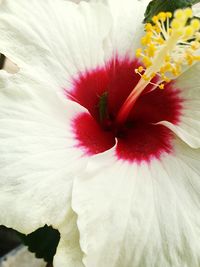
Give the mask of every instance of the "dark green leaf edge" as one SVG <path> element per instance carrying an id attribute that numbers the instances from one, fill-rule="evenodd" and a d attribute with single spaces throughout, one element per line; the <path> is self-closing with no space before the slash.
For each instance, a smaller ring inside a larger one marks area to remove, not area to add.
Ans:
<path id="1" fill-rule="evenodd" d="M 179 1 L 171 0 L 152 0 L 148 5 L 146 11 L 144 15 L 145 17 L 143 22 L 146 23 L 151 22 L 152 18 L 160 12 L 170 12 L 174 13 L 175 10 L 182 8 L 192 7 L 192 5 L 193 5 L 200 2 L 200 0 L 177 0 Z"/>
<path id="2" fill-rule="evenodd" d="M 23 243 L 27 246 L 30 252 L 35 253 L 36 258 L 43 258 L 46 262 L 51 263 L 53 262 L 53 258 L 56 252 L 57 247 L 60 239 L 60 233 L 56 230 L 49 226 L 45 225 L 45 226 L 28 235 L 23 235 L 25 234 L 18 233 L 18 235 Z"/>

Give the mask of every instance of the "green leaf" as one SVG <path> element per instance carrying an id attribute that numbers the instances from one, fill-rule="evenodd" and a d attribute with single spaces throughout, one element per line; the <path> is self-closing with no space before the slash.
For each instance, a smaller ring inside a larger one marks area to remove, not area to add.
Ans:
<path id="1" fill-rule="evenodd" d="M 18 234 L 23 243 L 27 246 L 28 246 L 29 251 L 35 253 L 36 258 L 43 258 L 46 262 L 51 263 L 56 252 L 56 249 L 60 239 L 60 235 L 58 231 L 49 226 L 45 226 L 41 228 L 40 228 L 34 232 L 28 235 L 26 235 L 19 233 Z"/>
<path id="2" fill-rule="evenodd" d="M 200 2 L 200 0 L 191 0 L 192 5 L 196 4 Z"/>
<path id="3" fill-rule="evenodd" d="M 200 2 L 200 0 L 192 0 L 194 1 L 188 0 L 152 0 L 147 7 L 145 14 L 145 16 L 144 23 L 151 22 L 153 16 L 157 15 L 160 12 L 172 12 L 172 13 L 176 10 L 180 8 L 184 8 L 191 7 L 195 3 Z"/>

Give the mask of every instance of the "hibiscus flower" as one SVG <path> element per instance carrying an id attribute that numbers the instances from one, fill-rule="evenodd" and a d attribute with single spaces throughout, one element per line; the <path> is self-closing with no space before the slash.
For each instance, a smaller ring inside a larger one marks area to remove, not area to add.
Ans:
<path id="1" fill-rule="evenodd" d="M 144 13 L 149 1 L 125 0 L 90 1 L 77 4 L 68 1 L 56 0 L 22 0 L 16 1 L 4 0 L 0 10 L 0 51 L 13 61 L 20 69 L 17 74 L 10 74 L 0 70 L 0 223 L 27 234 L 46 224 L 51 225 L 60 231 L 61 238 L 54 261 L 54 267 L 162 267 L 198 267 L 200 262 L 200 217 L 199 213 L 200 201 L 200 90 L 198 55 L 199 37 L 198 33 L 199 23 L 193 18 L 188 26 L 187 21 L 192 15 L 191 10 L 181 10 L 176 13 L 171 27 L 169 23 L 173 13 L 162 13 L 153 18 L 155 25 L 147 24 L 145 30 L 142 22 Z M 142 43 L 146 48 L 141 48 L 140 40 L 143 35 Z"/>

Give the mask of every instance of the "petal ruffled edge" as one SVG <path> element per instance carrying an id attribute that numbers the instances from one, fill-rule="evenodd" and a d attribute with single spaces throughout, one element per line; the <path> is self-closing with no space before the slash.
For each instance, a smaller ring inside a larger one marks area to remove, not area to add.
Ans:
<path id="1" fill-rule="evenodd" d="M 24 233 L 29 233 L 46 224 L 56 226 L 60 223 L 66 215 L 70 207 L 71 199 L 71 188 L 74 177 L 85 167 L 87 160 L 83 155 L 82 151 L 76 148 L 76 144 L 70 124 L 71 120 L 78 114 L 86 110 L 77 104 L 73 102 L 61 99 L 54 88 L 53 82 L 47 75 L 46 79 L 38 81 L 35 76 L 19 73 L 14 76 L 2 71 L 0 73 L 0 139 L 0 203 L 0 223 Z M 77 159 L 79 163 L 77 166 Z"/>
<path id="2" fill-rule="evenodd" d="M 133 266 L 137 267 L 141 266 L 145 267 L 154 266 L 178 267 L 183 266 L 188 267 L 193 266 L 197 267 L 200 259 L 199 246 L 199 228 L 200 218 L 199 213 L 200 199 L 199 195 L 200 189 L 199 177 L 200 175 L 199 160 L 200 150 L 194 150 L 189 147 L 180 140 L 176 140 L 174 145 L 175 149 L 174 154 L 164 156 L 160 161 L 156 160 L 150 164 L 144 164 L 140 165 L 134 164 L 127 164 L 123 162 L 117 162 L 113 155 L 114 150 L 110 151 L 98 156 L 88 164 L 87 170 L 75 179 L 72 196 L 72 207 L 78 215 L 78 226 L 80 233 L 80 241 L 81 247 L 85 254 L 83 261 L 86 267 L 110 267 Z"/>

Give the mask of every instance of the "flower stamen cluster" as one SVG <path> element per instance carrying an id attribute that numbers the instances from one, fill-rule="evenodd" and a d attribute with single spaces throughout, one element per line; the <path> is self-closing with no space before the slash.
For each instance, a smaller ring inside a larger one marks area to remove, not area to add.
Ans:
<path id="1" fill-rule="evenodd" d="M 142 63 L 135 71 L 141 78 L 124 103 L 118 113 L 116 121 L 117 124 L 123 124 L 127 119 L 129 114 L 136 102 L 138 98 L 147 86 L 150 84 L 154 86 L 152 90 L 157 88 L 164 89 L 166 83 L 168 83 L 173 79 L 183 73 L 183 71 L 197 61 L 200 61 L 200 37 L 200 21 L 193 17 L 193 13 L 191 8 L 177 10 L 173 15 L 169 12 L 161 12 L 152 18 L 152 24 L 148 22 L 145 26 L 146 35 L 142 37 L 141 42 L 143 48 L 138 48 L 136 51 L 136 57 L 141 59 Z M 151 81 L 154 77 L 158 78 L 158 84 Z"/>
<path id="2" fill-rule="evenodd" d="M 136 56 L 142 59 L 143 66 L 141 66 L 135 70 L 144 80 L 150 80 L 157 75 L 160 77 L 160 82 L 169 82 L 181 74 L 185 66 L 191 66 L 196 61 L 200 61 L 200 56 L 196 53 L 200 47 L 200 21 L 193 17 L 193 13 L 191 8 L 186 8 L 188 9 L 178 10 L 175 12 L 173 17 L 171 12 L 161 12 L 156 16 L 154 16 L 152 20 L 154 24 L 148 23 L 145 26 L 146 33 L 144 37 L 142 37 L 141 42 L 144 48 L 138 48 L 136 52 Z M 164 83 L 157 86 L 162 89 L 164 88 Z"/>

